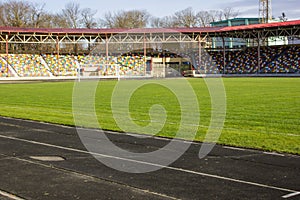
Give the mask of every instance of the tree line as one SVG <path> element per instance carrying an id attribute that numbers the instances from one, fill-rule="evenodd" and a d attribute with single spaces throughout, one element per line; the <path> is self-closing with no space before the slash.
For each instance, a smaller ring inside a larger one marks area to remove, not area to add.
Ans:
<path id="1" fill-rule="evenodd" d="M 212 22 L 233 18 L 238 16 L 238 12 L 231 8 L 226 8 L 221 10 L 199 11 L 194 11 L 191 7 L 178 11 L 171 15 L 163 17 L 157 17 L 153 16 L 146 10 L 127 10 L 129 11 L 122 10 L 115 12 L 105 12 L 102 18 L 96 18 L 98 11 L 90 8 L 82 8 L 79 3 L 71 2 L 67 3 L 61 10 L 56 13 L 51 13 L 45 9 L 45 4 L 32 3 L 24 0 L 10 0 L 5 2 L 0 2 L 0 26 L 24 27 L 31 28 L 89 28 L 87 29 L 96 28 L 143 28 L 147 27 L 158 28 L 183 27 L 207 27 Z"/>

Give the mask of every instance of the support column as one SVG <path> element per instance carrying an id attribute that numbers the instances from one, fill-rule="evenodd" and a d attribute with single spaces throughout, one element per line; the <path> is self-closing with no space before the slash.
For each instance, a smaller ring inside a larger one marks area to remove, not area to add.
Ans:
<path id="1" fill-rule="evenodd" d="M 144 36 L 143 40 L 144 38 L 143 42 L 144 54 L 144 76 L 148 75 L 147 74 L 147 46 L 146 39 L 146 35 L 144 32 Z"/>
<path id="2" fill-rule="evenodd" d="M 106 57 L 105 61 L 106 59 L 105 63 L 106 67 L 105 65 L 105 75 L 107 75 L 108 71 L 109 59 L 108 61 L 109 57 L 109 49 L 108 49 L 109 47 L 108 42 L 108 37 L 106 33 L 105 37 L 106 35 L 105 42 L 105 47 Z"/>
<path id="3" fill-rule="evenodd" d="M 261 43 L 260 40 L 261 40 L 260 36 L 260 32 L 258 32 L 258 42 L 257 40 L 258 44 L 258 63 L 257 70 L 257 74 L 259 74 L 261 69 L 261 64 L 260 59 L 261 61 L 261 55 L 260 51 L 261 47 Z"/>
<path id="4" fill-rule="evenodd" d="M 199 42 L 198 40 L 199 44 L 198 42 L 199 48 L 199 56 L 198 54 L 199 58 L 199 63 L 198 70 L 201 70 L 202 58 L 202 50 L 201 37 L 201 33 L 199 33 Z M 206 66 L 204 66 L 205 68 L 204 72 L 206 75 Z"/>
<path id="5" fill-rule="evenodd" d="M 107 60 L 109 55 L 108 44 L 108 37 L 106 33 L 105 45 L 106 43 L 106 49 L 105 47 L 106 54 L 106 58 Z"/>
<path id="6" fill-rule="evenodd" d="M 222 37 L 223 49 L 223 74 L 225 74 L 226 70 L 225 72 L 226 68 L 225 70 L 226 66 L 226 50 L 225 41 L 224 37 Z"/>
<path id="7" fill-rule="evenodd" d="M 56 38 L 56 45 L 57 57 L 59 57 L 60 53 L 59 39 L 58 35 Z"/>
<path id="8" fill-rule="evenodd" d="M 8 35 L 6 35 L 6 66 L 5 71 L 7 74 L 8 77 L 9 68 L 8 65 L 8 59 L 9 49 L 8 44 L 9 46 L 8 39 Z"/>
<path id="9" fill-rule="evenodd" d="M 56 54 L 57 58 L 57 65 L 58 71 L 56 72 L 60 73 L 59 65 L 60 63 L 59 64 L 60 51 L 59 40 L 59 36 L 57 36 L 56 39 L 56 46 L 57 56 Z M 58 74 L 53 74 L 56 75 Z"/>

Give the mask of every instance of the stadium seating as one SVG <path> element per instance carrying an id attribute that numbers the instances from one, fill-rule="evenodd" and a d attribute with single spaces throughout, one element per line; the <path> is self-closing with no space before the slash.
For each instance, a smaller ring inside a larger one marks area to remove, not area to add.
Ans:
<path id="1" fill-rule="evenodd" d="M 0 60 L 0 78 L 3 77 L 9 77 L 10 75 L 10 74 L 6 67 L 6 63 L 1 59 Z"/>
<path id="2" fill-rule="evenodd" d="M 224 70 L 223 69 L 223 53 L 218 51 L 211 51 L 213 52 L 209 52 L 209 54 L 211 57 L 210 61 L 206 64 L 205 72 L 208 74 L 222 74 Z"/>
<path id="3" fill-rule="evenodd" d="M 224 63 L 223 55 L 223 51 L 215 51 L 209 50 L 206 55 L 202 56 L 202 61 L 200 65 L 200 69 L 202 72 L 204 71 L 209 74 L 221 74 L 225 72 L 225 74 L 254 74 L 258 73 L 263 74 L 275 74 L 300 73 L 300 46 L 274 46 L 270 47 L 262 47 L 260 52 L 261 56 L 260 62 L 262 66 L 258 70 L 258 55 L 257 48 L 246 48 L 242 50 L 226 51 L 225 64 L 225 71 L 223 68 Z M 199 56 L 195 55 L 196 60 L 196 66 L 199 66 Z"/>
<path id="4" fill-rule="evenodd" d="M 105 75 L 109 75 L 107 71 L 107 67 L 106 67 L 110 62 L 110 57 L 106 58 L 105 56 L 101 55 L 80 55 L 82 56 L 78 56 L 78 59 L 79 63 L 83 69 L 84 68 L 94 67 L 98 68 L 98 75 L 105 76 Z"/>
<path id="5" fill-rule="evenodd" d="M 13 67 L 17 74 L 21 77 L 48 77 L 50 76 L 50 72 L 48 70 L 45 65 L 43 65 L 41 58 L 39 55 L 29 54 L 9 54 L 7 58 L 7 61 L 11 67 Z M 6 59 L 6 55 L 1 55 L 2 59 Z"/>
<path id="6" fill-rule="evenodd" d="M 76 61 L 77 59 L 77 57 L 73 55 L 58 55 L 60 56 L 54 55 L 43 55 L 43 57 L 45 61 L 49 67 L 51 71 L 51 73 L 55 76 L 75 76 L 77 75 L 77 71 L 78 65 Z"/>
<path id="7" fill-rule="evenodd" d="M 13 71 L 20 77 L 38 77 L 61 76 L 76 76 L 79 65 L 82 69 L 89 68 L 97 69 L 95 74 L 102 76 L 143 76 L 145 73 L 146 60 L 144 56 L 139 54 L 117 55 L 111 55 L 107 57 L 102 55 L 80 55 L 76 56 L 72 55 L 53 55 L 15 54 L 0 54 L 0 77 L 9 77 L 13 75 L 6 67 L 5 59 Z M 261 65 L 258 69 L 258 53 L 256 47 L 248 48 L 237 50 L 226 51 L 225 56 L 225 70 L 224 67 L 223 50 L 208 50 L 202 54 L 200 64 L 199 53 L 196 49 L 179 56 L 187 58 L 192 65 L 202 73 L 213 74 L 254 74 L 258 73 L 263 74 L 300 74 L 300 45 L 289 45 L 287 46 L 277 46 L 261 47 L 260 53 L 261 57 L 260 61 Z M 164 56 L 172 57 L 177 56 L 168 53 Z"/>
<path id="8" fill-rule="evenodd" d="M 230 51 L 227 56 L 228 59 L 226 67 L 226 72 L 229 74 L 252 74 L 257 72 L 258 60 L 257 50 L 254 48 L 248 48 L 243 51 Z"/>
<path id="9" fill-rule="evenodd" d="M 120 56 L 109 56 L 106 58 L 105 56 L 97 55 L 90 55 L 86 56 L 80 56 L 79 59 L 80 64 L 83 68 L 86 67 L 98 67 L 99 74 L 105 76 L 116 76 L 118 73 L 118 69 L 119 71 L 119 75 L 122 76 L 139 76 L 144 74 L 145 67 L 145 60 L 143 56 L 136 55 Z"/>
<path id="10" fill-rule="evenodd" d="M 117 58 L 117 64 L 119 65 L 120 69 L 120 75 L 135 76 L 139 76 L 145 74 L 145 60 L 143 56 L 135 55 L 131 55 L 133 56 L 121 56 Z"/>
<path id="11" fill-rule="evenodd" d="M 287 48 L 285 48 L 281 47 L 281 50 L 277 53 L 279 54 L 279 55 L 277 59 L 272 61 L 271 64 L 271 68 L 273 73 L 299 73 L 299 51 L 299 47 L 295 46 L 291 46 Z M 282 52 L 280 55 L 279 53 L 281 52 Z"/>

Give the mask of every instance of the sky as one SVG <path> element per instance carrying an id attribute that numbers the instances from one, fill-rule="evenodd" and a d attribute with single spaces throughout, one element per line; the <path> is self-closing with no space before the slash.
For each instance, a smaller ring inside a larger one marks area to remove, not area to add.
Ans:
<path id="1" fill-rule="evenodd" d="M 97 17 L 100 18 L 108 11 L 115 12 L 121 10 L 130 10 L 135 9 L 142 10 L 146 10 L 152 15 L 157 17 L 161 17 L 171 15 L 176 12 L 184 9 L 190 7 L 192 7 L 194 11 L 209 10 L 217 10 L 222 9 L 228 7 L 233 8 L 239 12 L 239 17 L 258 17 L 259 11 L 259 0 L 126 0 L 128 1 L 120 0 L 59 0 L 27 0 L 27 1 L 41 4 L 45 3 L 45 9 L 54 13 L 59 11 L 69 2 L 74 2 L 79 3 L 81 8 L 91 8 L 97 11 Z M 278 18 L 284 12 L 288 19 L 300 19 L 300 0 L 272 0 L 273 17 Z"/>

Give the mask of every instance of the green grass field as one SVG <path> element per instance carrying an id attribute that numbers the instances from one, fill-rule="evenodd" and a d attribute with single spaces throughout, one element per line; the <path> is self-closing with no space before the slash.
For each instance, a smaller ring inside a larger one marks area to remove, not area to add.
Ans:
<path id="1" fill-rule="evenodd" d="M 218 143 L 235 146 L 261 149 L 269 151 L 285 152 L 296 154 L 300 154 L 300 79 L 296 78 L 225 78 L 223 81 L 225 86 L 227 99 L 227 114 L 224 128 Z M 72 110 L 72 100 L 73 82 L 45 82 L 39 83 L 0 84 L 0 93 L 1 97 L 0 106 L 0 115 L 3 116 L 28 119 L 67 125 L 74 125 Z M 166 109 L 168 116 L 164 128 L 157 134 L 162 136 L 173 137 L 178 128 L 178 124 L 180 120 L 180 113 L 179 104 L 174 94 L 167 89 L 158 85 L 150 84 L 138 89 L 133 95 L 130 101 L 130 114 L 136 123 L 142 126 L 146 126 L 149 122 L 149 108 L 155 103 L 163 105 Z M 111 97 L 116 81 L 101 81 L 98 87 L 96 98 L 96 110 L 100 124 L 103 129 L 121 131 L 115 122 L 112 116 L 111 103 Z M 209 93 L 203 79 L 188 79 L 194 89 L 198 98 L 201 118 L 196 137 L 197 142 L 203 140 L 210 122 L 211 113 L 211 106 Z M 193 139 L 188 135 L 180 137 L 187 139 Z"/>

